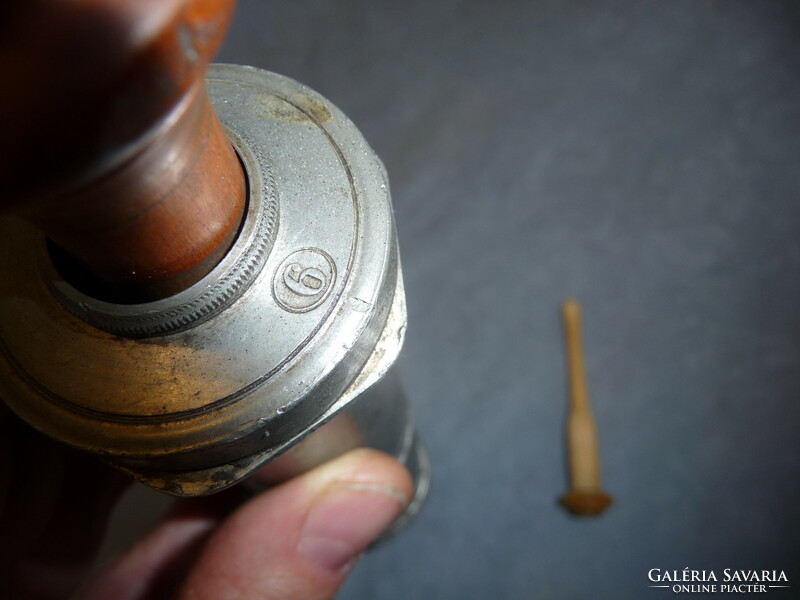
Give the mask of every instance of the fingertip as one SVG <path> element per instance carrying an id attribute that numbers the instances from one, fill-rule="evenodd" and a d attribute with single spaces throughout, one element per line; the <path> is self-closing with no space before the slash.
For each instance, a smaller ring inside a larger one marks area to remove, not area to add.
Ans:
<path id="1" fill-rule="evenodd" d="M 407 504 L 407 500 L 395 487 L 381 483 L 354 483 L 347 482 L 331 484 L 314 500 L 302 526 L 297 547 L 299 553 L 307 558 L 316 568 L 334 575 L 346 573 L 364 550 L 400 515 Z"/>
<path id="2" fill-rule="evenodd" d="M 403 506 L 408 505 L 413 493 L 413 481 L 409 472 L 399 461 L 385 453 L 369 448 L 357 448 L 307 473 L 305 477 L 306 484 L 310 489 L 310 493 L 318 492 L 328 486 L 336 483 L 363 484 L 374 484 L 390 491 Z"/>
<path id="3" fill-rule="evenodd" d="M 332 598 L 355 560 L 403 511 L 411 497 L 413 488 L 411 476 L 405 468 L 392 457 L 374 450 L 358 449 L 326 463 L 305 474 L 260 494 L 234 513 L 211 538 L 197 565 L 190 574 L 184 593 L 193 599 L 267 597 L 276 600 L 302 597 L 308 600 Z"/>

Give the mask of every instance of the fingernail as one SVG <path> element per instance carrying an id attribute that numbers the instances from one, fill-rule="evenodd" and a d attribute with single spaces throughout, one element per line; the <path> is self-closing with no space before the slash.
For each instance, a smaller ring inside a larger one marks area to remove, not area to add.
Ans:
<path id="1" fill-rule="evenodd" d="M 320 568 L 335 572 L 346 571 L 373 540 L 404 510 L 408 500 L 401 491 L 390 486 L 368 483 L 338 483 L 325 490 L 312 506 L 301 531 L 298 550 Z"/>

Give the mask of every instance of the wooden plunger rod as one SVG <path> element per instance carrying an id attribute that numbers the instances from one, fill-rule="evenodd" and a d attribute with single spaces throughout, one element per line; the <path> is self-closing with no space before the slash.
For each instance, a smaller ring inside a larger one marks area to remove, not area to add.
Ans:
<path id="1" fill-rule="evenodd" d="M 568 299 L 562 305 L 567 357 L 568 376 L 570 395 L 566 434 L 570 481 L 570 490 L 561 498 L 562 504 L 572 512 L 579 515 L 592 515 L 601 513 L 612 501 L 611 497 L 602 491 L 600 483 L 600 464 L 595 421 L 590 408 L 583 360 L 583 354 L 580 327 L 580 306 L 576 300 Z"/>
<path id="2" fill-rule="evenodd" d="M 221 41 L 231 13 L 234 0 L 139 0 L 130 3 L 112 0 L 14 1 L 7 28 L 15 34 L 0 49 L 18 84 L 8 98 L 0 99 L 0 115 L 15 115 L 0 135 L 0 179 L 5 185 L 4 208 L 37 225 L 53 243 L 58 265 L 102 299 L 138 303 L 165 297 L 188 287 L 209 272 L 232 244 L 244 213 L 246 186 L 242 168 L 209 101 L 203 84 L 206 66 Z"/>

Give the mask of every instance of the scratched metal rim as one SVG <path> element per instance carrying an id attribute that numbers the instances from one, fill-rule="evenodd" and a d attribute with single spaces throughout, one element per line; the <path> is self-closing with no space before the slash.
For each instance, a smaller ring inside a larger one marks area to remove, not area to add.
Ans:
<path id="1" fill-rule="evenodd" d="M 279 211 L 276 186 L 270 168 L 262 153 L 254 153 L 245 135 L 226 128 L 227 134 L 239 157 L 245 172 L 248 189 L 246 214 L 236 240 L 226 255 L 215 268 L 199 281 L 187 289 L 170 297 L 151 302 L 135 304 L 119 304 L 104 302 L 83 293 L 61 278 L 45 256 L 40 262 L 40 267 L 55 296 L 68 311 L 95 327 L 113 334 L 134 338 L 142 338 L 170 334 L 199 325 L 228 307 L 240 297 L 259 274 L 274 243 Z"/>
<path id="2" fill-rule="evenodd" d="M 30 257 L 42 236 L 21 227 L 3 230 L 12 253 L 0 260 L 0 391 L 15 411 L 42 431 L 80 448 L 102 454 L 111 462 L 146 460 L 155 468 L 180 470 L 227 463 L 231 446 L 243 457 L 289 441 L 319 419 L 358 378 L 385 329 L 400 275 L 390 196 L 383 166 L 353 124 L 326 99 L 291 79 L 256 69 L 223 65 L 209 69 L 209 92 L 224 124 L 238 136 L 266 123 L 283 139 L 266 153 L 281 203 L 281 223 L 263 269 L 240 297 L 214 318 L 166 335 L 122 340 L 79 319 L 60 304 L 29 263 L 12 257 Z M 273 284 L 287 256 L 311 248 L 320 250 L 311 269 L 324 270 L 325 254 L 336 259 L 336 287 L 310 302 L 280 307 Z M 349 211 L 343 224 L 327 216 L 337 202 Z M 319 216 L 309 224 L 305 202 L 312 202 Z M 296 336 L 290 330 L 292 323 L 308 323 Z M 325 147 L 325 164 L 320 163 L 319 149 Z M 342 190 L 331 185 L 341 180 Z"/>

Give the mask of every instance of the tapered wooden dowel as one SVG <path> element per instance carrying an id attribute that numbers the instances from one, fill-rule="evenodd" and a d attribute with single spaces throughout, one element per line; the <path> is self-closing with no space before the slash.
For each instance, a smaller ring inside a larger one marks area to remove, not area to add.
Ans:
<path id="1" fill-rule="evenodd" d="M 601 489 L 599 456 L 596 427 L 589 403 L 584 367 L 580 326 L 580 306 L 576 300 L 568 299 L 562 304 L 562 308 L 567 354 L 568 376 L 570 396 L 567 420 L 566 435 L 570 482 L 570 489 L 561 499 L 561 503 L 569 510 L 575 514 L 584 516 L 601 514 L 611 503 L 613 499 Z"/>

